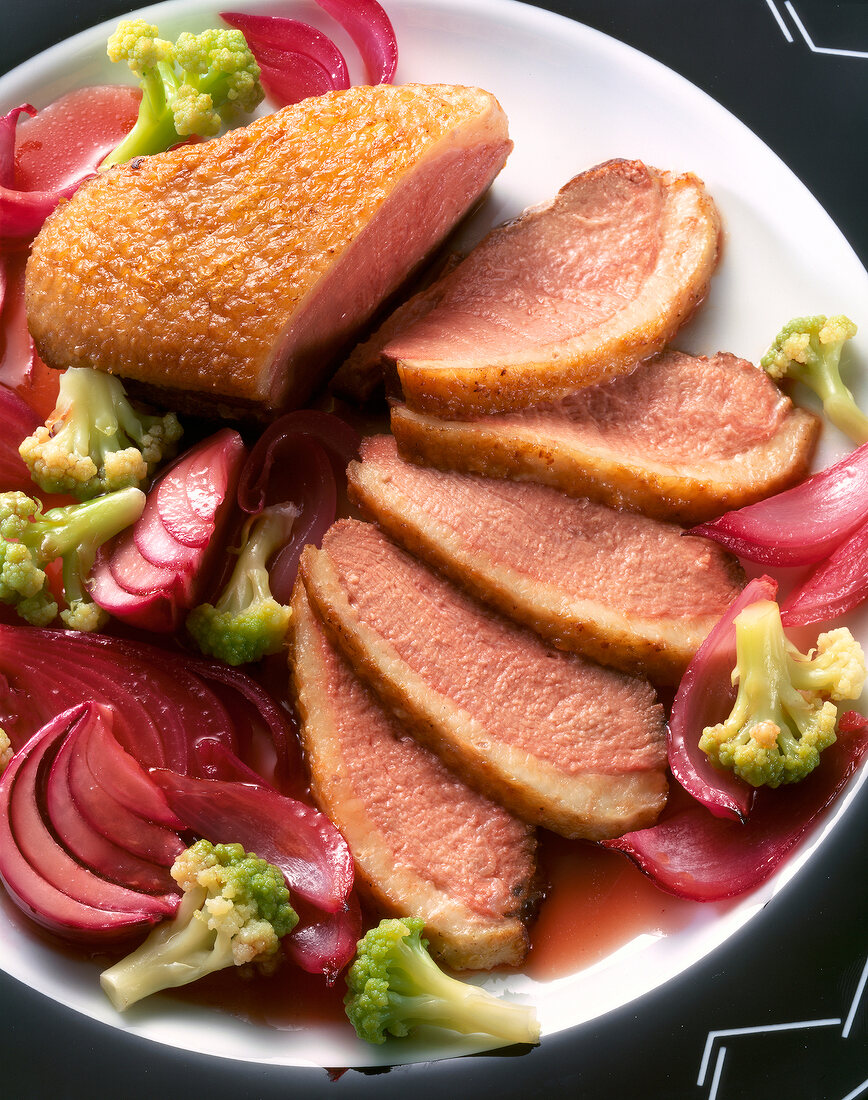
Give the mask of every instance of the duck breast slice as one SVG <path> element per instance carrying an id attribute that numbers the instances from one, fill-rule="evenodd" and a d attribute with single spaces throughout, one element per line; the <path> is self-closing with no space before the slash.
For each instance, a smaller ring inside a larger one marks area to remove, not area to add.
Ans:
<path id="1" fill-rule="evenodd" d="M 821 425 L 813 414 L 794 407 L 762 370 L 728 352 L 706 358 L 669 350 L 638 366 L 631 374 L 579 391 L 560 401 L 505 414 L 450 421 L 416 413 L 403 406 L 393 407 L 391 422 L 402 458 L 420 463 L 494 477 L 514 478 L 554 486 L 573 496 L 589 496 L 604 503 L 691 525 L 771 495 L 800 481 L 807 474 Z"/>
<path id="2" fill-rule="evenodd" d="M 421 917 L 434 954 L 456 969 L 487 969 L 502 965 L 520 965 L 528 950 L 526 923 L 537 899 L 534 831 L 484 796 L 470 789 L 430 751 L 415 741 L 367 689 L 328 640 L 299 583 L 293 597 L 291 661 L 298 697 L 302 739 L 315 799 L 346 839 L 356 864 L 357 878 L 392 915 Z"/>
<path id="3" fill-rule="evenodd" d="M 666 736 L 663 712 L 648 683 L 548 646 L 535 635 L 483 606 L 395 545 L 370 524 L 344 519 L 331 527 L 320 550 L 308 545 L 302 555 L 301 572 L 308 596 L 335 643 L 396 716 L 467 781 L 527 821 L 568 836 L 595 839 L 619 835 L 657 818 L 666 800 Z"/>
<path id="4" fill-rule="evenodd" d="M 207 412 L 261 414 L 300 404 L 383 299 L 396 290 L 488 187 L 511 151 L 505 115 L 493 95 L 472 87 L 418 85 L 353 87 L 304 100 L 214 140 L 135 159 L 87 182 L 49 218 L 35 241 L 27 269 L 26 302 L 29 325 L 44 362 L 58 369 L 85 363 L 116 374 L 167 406 Z"/>
<path id="5" fill-rule="evenodd" d="M 488 235 L 446 279 L 438 302 L 385 346 L 384 357 L 396 366 L 408 407 L 431 415 L 461 417 L 520 408 L 559 398 L 578 388 L 621 373 L 663 348 L 705 295 L 718 258 L 720 229 L 717 211 L 700 180 L 691 175 L 676 176 L 660 172 L 637 161 L 612 160 L 578 176 L 564 186 L 551 204 L 530 211 Z"/>
<path id="6" fill-rule="evenodd" d="M 706 539 L 686 535 L 682 527 L 565 494 L 541 485 L 435 470 L 402 461 L 391 436 L 365 438 L 361 450 L 362 461 L 348 467 L 349 496 L 392 538 L 480 598 L 562 648 L 585 654 L 600 663 L 646 675 L 660 683 L 677 684 L 696 650 L 744 585 L 744 575 L 735 557 Z"/>

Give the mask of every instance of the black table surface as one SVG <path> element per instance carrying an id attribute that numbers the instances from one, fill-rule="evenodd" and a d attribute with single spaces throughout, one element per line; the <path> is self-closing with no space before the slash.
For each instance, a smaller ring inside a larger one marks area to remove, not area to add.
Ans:
<path id="1" fill-rule="evenodd" d="M 252 1065 L 182 1053 L 95 1024 L 0 973 L 0 1094 L 13 1100 L 34 1097 L 81 1098 L 178 1096 L 188 1091 L 215 1100 L 231 1097 L 414 1097 L 575 1096 L 594 1098 L 660 1097 L 690 1100 L 750 1100 L 783 1096 L 790 1100 L 846 1100 L 868 1094 L 868 793 L 865 789 L 849 817 L 847 839 L 833 844 L 744 930 L 706 960 L 651 994 L 590 1024 L 550 1039 L 523 1056 L 488 1055 L 374 1072 L 349 1071 L 333 1081 L 322 1071 Z M 841 228 L 864 264 L 868 261 L 868 3 L 813 0 L 562 0 L 541 5 L 602 31 L 658 59 L 716 98 L 761 137 L 801 178 Z M 127 11 L 125 0 L 6 0 L 0 42 L 0 73 L 78 30 Z"/>

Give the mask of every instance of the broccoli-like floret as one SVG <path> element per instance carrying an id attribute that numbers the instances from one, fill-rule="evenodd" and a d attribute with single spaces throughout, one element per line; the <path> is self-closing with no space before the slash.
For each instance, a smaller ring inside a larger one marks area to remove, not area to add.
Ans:
<path id="1" fill-rule="evenodd" d="M 761 361 L 761 365 L 769 375 L 777 380 L 790 377 L 805 384 L 817 394 L 830 421 L 855 442 L 860 444 L 868 441 L 868 418 L 857 405 L 852 394 L 841 379 L 839 367 L 843 345 L 857 333 L 856 325 L 844 315 L 830 317 L 818 316 L 793 318 L 779 333 Z"/>
<path id="2" fill-rule="evenodd" d="M 175 43 L 158 38 L 158 28 L 140 19 L 122 21 L 108 40 L 107 53 L 112 62 L 125 62 L 140 79 L 143 95 L 136 124 L 119 146 L 101 163 L 101 170 L 139 156 L 163 151 L 190 136 L 210 137 L 216 135 L 233 110 L 251 112 L 265 96 L 259 80 L 260 70 L 242 32 L 230 28 L 210 29 L 198 34 L 182 33 Z"/>
<path id="3" fill-rule="evenodd" d="M 11 761 L 14 753 L 10 738 L 3 728 L 0 726 L 0 775 Z"/>
<path id="4" fill-rule="evenodd" d="M 203 653 L 216 657 L 232 666 L 258 660 L 267 654 L 279 652 L 284 643 L 291 613 L 290 608 L 274 599 L 271 592 L 267 564 L 272 555 L 286 543 L 299 512 L 292 503 L 268 507 L 245 523 L 238 559 L 228 582 L 215 604 L 205 603 L 194 608 L 187 620 L 187 629 Z"/>
<path id="5" fill-rule="evenodd" d="M 773 787 L 802 780 L 819 764 L 821 751 L 835 742 L 838 713 L 834 701 L 859 698 L 866 678 L 865 658 L 861 647 L 845 627 L 819 636 L 816 649 L 804 655 L 785 637 L 777 604 L 772 601 L 759 601 L 748 606 L 735 620 L 737 659 L 732 682 L 738 681 L 738 693 L 733 709 L 725 722 L 704 729 L 699 744 L 715 765 L 732 770 L 753 786 Z"/>
<path id="6" fill-rule="evenodd" d="M 417 1026 L 430 1025 L 465 1034 L 482 1034 L 513 1043 L 538 1043 L 540 1031 L 535 1011 L 532 1007 L 509 1002 L 493 996 L 482 989 L 449 976 L 438 967 L 427 950 L 428 943 L 420 936 L 425 922 L 418 918 L 384 919 L 358 942 L 356 957 L 345 976 L 348 990 L 344 1000 L 346 1013 L 360 1038 L 372 1043 L 385 1043 L 387 1032 L 396 1037 L 404 1037 Z"/>
<path id="7" fill-rule="evenodd" d="M 101 986 L 119 1012 L 154 992 L 187 984 L 223 968 L 252 964 L 263 973 L 270 974 L 277 968 L 280 940 L 294 928 L 298 921 L 281 869 L 244 850 L 240 844 L 215 844 L 201 839 L 179 855 L 170 872 L 185 894 L 173 919 L 159 924 L 136 950 L 101 974 Z"/>
<path id="8" fill-rule="evenodd" d="M 13 605 L 20 616 L 35 626 L 48 626 L 58 615 L 58 606 L 50 587 L 46 568 L 57 559 L 61 559 L 64 596 L 68 607 L 59 614 L 69 629 L 88 631 L 99 629 L 106 616 L 87 594 L 87 584 L 97 551 L 102 544 L 136 521 L 144 508 L 146 496 L 139 490 L 131 487 L 84 502 L 51 509 L 43 513 L 42 503 L 20 491 L 0 493 L 0 602 Z"/>
<path id="9" fill-rule="evenodd" d="M 21 443 L 19 452 L 37 485 L 46 492 L 69 494 L 84 500 L 103 493 L 142 484 L 162 460 L 172 456 L 183 431 L 175 414 L 151 415 L 136 411 L 129 402 L 120 380 L 104 372 L 86 367 L 72 367 L 62 373 L 56 406 L 47 421 Z"/>

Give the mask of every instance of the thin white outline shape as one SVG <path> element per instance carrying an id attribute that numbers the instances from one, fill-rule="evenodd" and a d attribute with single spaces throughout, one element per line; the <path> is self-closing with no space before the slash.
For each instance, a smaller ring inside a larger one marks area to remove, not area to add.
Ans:
<path id="1" fill-rule="evenodd" d="M 793 1022 L 789 1023 L 712 1031 L 708 1033 L 697 1082 L 698 1087 L 704 1084 L 713 1045 L 717 1038 L 730 1037 L 753 1034 L 769 1033 L 792 1030 L 834 1026 L 838 1026 L 843 1022 L 840 1018 Z"/>
<path id="2" fill-rule="evenodd" d="M 842 1037 L 846 1039 L 848 1037 L 863 994 L 868 980 L 868 958 L 866 958 L 866 962 L 863 968 L 857 988 L 846 1019 L 842 1032 Z"/>
<path id="3" fill-rule="evenodd" d="M 793 43 L 793 37 L 776 6 L 773 0 L 765 0 L 788 43 Z"/>
<path id="4" fill-rule="evenodd" d="M 855 1100 L 855 1098 L 863 1093 L 868 1087 L 868 1079 L 866 1079 L 852 1091 L 842 1098 L 842 1100 Z"/>
<path id="5" fill-rule="evenodd" d="M 790 0 L 785 0 L 785 6 L 809 48 L 813 53 L 860 58 L 868 58 L 868 52 L 841 49 L 816 46 L 802 22 Z M 771 8 L 771 0 L 767 0 Z M 789 41 L 793 40 L 787 35 Z M 775 11 L 775 15 L 780 14 Z"/>

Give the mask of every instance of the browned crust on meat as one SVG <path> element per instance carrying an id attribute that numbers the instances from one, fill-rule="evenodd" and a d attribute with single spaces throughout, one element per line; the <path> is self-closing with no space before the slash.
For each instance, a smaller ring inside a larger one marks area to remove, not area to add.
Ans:
<path id="1" fill-rule="evenodd" d="M 484 419 L 449 422 L 396 405 L 391 412 L 391 426 L 402 458 L 427 466 L 546 484 L 575 497 L 586 496 L 614 507 L 624 507 L 655 518 L 691 525 L 764 498 L 795 484 L 807 475 L 821 425 L 816 415 L 794 408 L 774 437 L 728 461 L 673 465 L 632 458 L 621 451 L 570 444 L 548 437 L 521 421 L 488 425 Z"/>
<path id="2" fill-rule="evenodd" d="M 324 675 L 316 639 L 318 627 L 301 583 L 293 593 L 290 659 L 301 721 L 300 734 L 310 772 L 312 793 L 319 808 L 328 815 L 346 840 L 356 864 L 356 880 L 383 909 L 397 916 L 415 916 L 423 919 L 433 955 L 454 969 L 489 969 L 499 966 L 519 966 L 530 948 L 526 922 L 539 898 L 539 883 L 535 872 L 514 886 L 515 911 L 499 918 L 479 914 L 404 864 L 396 863 L 393 851 L 367 816 L 357 792 L 348 777 L 341 744 L 322 684 Z M 528 828 L 526 839 L 530 868 L 535 867 L 533 834 Z"/>
<path id="3" fill-rule="evenodd" d="M 423 360 L 393 356 L 408 407 L 420 412 L 443 417 L 457 417 L 513 410 L 557 399 L 580 388 L 628 371 L 639 361 L 661 351 L 705 297 L 719 257 L 721 225 L 717 209 L 701 180 L 692 174 L 675 175 L 650 169 L 638 161 L 610 160 L 571 180 L 561 193 L 587 179 L 607 173 L 651 172 L 665 189 L 666 199 L 661 227 L 662 247 L 658 262 L 636 299 L 602 324 L 570 340 L 538 347 L 535 356 L 523 351 L 493 359 L 466 361 Z M 510 231 L 508 226 L 493 233 Z"/>
<path id="4" fill-rule="evenodd" d="M 433 692 L 418 673 L 404 662 L 394 648 L 356 615 L 346 596 L 328 552 L 307 545 L 300 560 L 300 573 L 309 599 L 331 637 L 361 678 L 370 685 L 399 720 L 469 783 L 529 823 L 542 826 L 568 838 L 605 839 L 654 824 L 667 801 L 667 781 L 664 771 L 655 769 L 612 774 L 588 772 L 571 776 L 538 758 L 529 759 L 526 754 L 492 737 L 492 733 L 449 699 Z"/>
<path id="5" fill-rule="evenodd" d="M 505 116 L 495 98 L 482 90 L 443 85 L 382 85 L 339 90 L 295 104 L 209 142 L 132 160 L 88 181 L 49 217 L 34 243 L 27 270 L 26 301 L 29 326 L 42 359 L 53 368 L 88 365 L 170 393 L 192 393 L 194 397 L 176 404 L 214 413 L 258 406 L 263 413 L 302 403 L 384 298 L 394 291 L 441 240 L 501 169 L 510 149 Z"/>
<path id="6" fill-rule="evenodd" d="M 643 617 L 632 611 L 629 616 L 602 600 L 578 597 L 560 586 L 542 583 L 512 569 L 508 564 L 470 550 L 458 532 L 429 515 L 420 515 L 404 501 L 399 490 L 369 462 L 352 462 L 347 471 L 350 498 L 401 545 L 510 618 L 530 628 L 557 647 L 582 654 L 604 664 L 635 675 L 643 675 L 660 684 L 677 684 L 694 654 L 718 620 L 719 614 L 667 619 Z M 709 551 L 718 557 L 717 567 L 730 573 L 734 589 L 744 584 L 744 573 L 737 561 L 712 544 Z"/>

